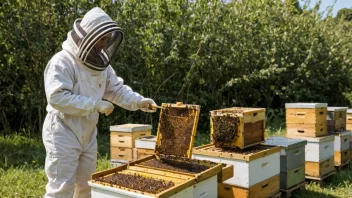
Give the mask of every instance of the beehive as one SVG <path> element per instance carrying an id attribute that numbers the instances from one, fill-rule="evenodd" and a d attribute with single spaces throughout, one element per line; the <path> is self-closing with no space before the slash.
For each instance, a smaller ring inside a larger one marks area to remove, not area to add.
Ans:
<path id="1" fill-rule="evenodd" d="M 352 130 L 352 109 L 347 109 L 346 114 L 346 130 Z"/>
<path id="2" fill-rule="evenodd" d="M 139 138 L 138 137 L 135 141 L 135 148 L 133 149 L 134 153 L 134 156 L 136 160 L 140 159 L 153 155 L 154 153 L 156 142 L 156 136 L 152 136 L 146 136 Z"/>
<path id="3" fill-rule="evenodd" d="M 328 135 L 321 137 L 309 137 L 297 136 L 287 135 L 287 137 L 296 139 L 305 140 L 307 141 L 307 145 L 305 147 L 305 175 L 307 176 L 320 178 L 334 170 L 334 135 Z"/>
<path id="4" fill-rule="evenodd" d="M 265 136 L 265 108 L 253 108 L 235 107 L 231 107 L 233 108 L 228 108 L 210 111 L 211 135 L 211 142 L 217 147 L 221 148 L 230 147 L 234 147 L 242 149 L 250 147 L 264 142 Z"/>
<path id="5" fill-rule="evenodd" d="M 115 168 L 93 174 L 91 179 L 88 183 L 91 188 L 91 198 L 110 198 L 114 197 L 125 198 L 129 197 L 152 198 L 156 197 L 161 198 L 194 198 L 193 186 L 196 178 L 190 176 L 173 174 L 174 173 L 160 173 L 156 172 L 150 173 L 136 169 L 134 166 L 123 165 Z M 126 179 L 122 179 L 118 180 L 119 184 L 113 184 L 107 179 L 117 174 L 123 174 L 131 176 L 129 177 L 134 177 L 139 176 L 134 183 L 133 178 Z M 165 188 L 159 192 L 154 192 L 156 187 L 155 185 L 145 185 L 145 183 L 159 181 L 160 186 L 160 180 L 164 180 L 164 185 L 167 184 Z M 172 184 L 169 183 L 172 182 L 174 186 L 167 186 Z"/>
<path id="6" fill-rule="evenodd" d="M 346 117 L 347 107 L 328 107 L 327 110 L 327 130 L 330 131 L 342 131 L 346 129 Z"/>
<path id="7" fill-rule="evenodd" d="M 138 138 L 145 136 L 151 135 L 151 131 L 152 127 L 151 125 L 137 124 L 125 124 L 121 125 L 116 125 L 110 126 L 110 148 L 111 160 L 130 161 L 134 159 L 133 153 L 133 149 L 135 145 L 135 140 Z"/>
<path id="8" fill-rule="evenodd" d="M 274 146 L 263 145 L 259 145 L 249 148 L 243 150 L 235 149 L 225 149 L 217 148 L 212 144 L 201 146 L 193 149 L 193 158 L 200 160 L 205 160 L 233 165 L 234 171 L 234 177 L 227 180 L 223 183 L 234 185 L 239 187 L 248 188 L 258 183 L 275 176 L 280 173 L 280 147 Z"/>
<path id="9" fill-rule="evenodd" d="M 344 151 L 351 147 L 350 146 L 351 132 L 349 131 L 342 131 L 344 132 L 339 132 L 329 133 L 333 135 L 334 135 L 334 151 Z"/>
<path id="10" fill-rule="evenodd" d="M 265 144 L 270 145 L 279 146 L 281 147 L 280 158 L 280 188 L 285 190 L 290 188 L 305 181 L 305 168 L 304 170 L 305 162 L 305 146 L 308 142 L 305 140 L 294 139 L 282 137 L 272 137 L 270 138 L 266 138 Z"/>
<path id="11" fill-rule="evenodd" d="M 213 163 L 190 159 L 192 155 L 192 149 L 199 117 L 200 106 L 180 103 L 173 104 L 163 103 L 162 108 L 160 112 L 160 116 L 157 133 L 157 137 L 155 151 L 155 155 L 150 156 L 130 163 L 131 166 L 142 168 L 147 171 L 160 171 L 166 173 L 176 173 L 180 175 L 187 175 L 195 178 L 194 191 L 194 197 L 217 197 L 217 185 L 218 175 L 225 166 L 220 163 Z M 189 168 L 199 170 L 194 172 L 188 170 Z"/>
<path id="12" fill-rule="evenodd" d="M 327 114 L 327 103 L 285 103 L 286 113 L 286 122 L 287 134 L 299 136 L 312 137 L 316 137 L 323 136 L 327 134 L 326 116 Z"/>

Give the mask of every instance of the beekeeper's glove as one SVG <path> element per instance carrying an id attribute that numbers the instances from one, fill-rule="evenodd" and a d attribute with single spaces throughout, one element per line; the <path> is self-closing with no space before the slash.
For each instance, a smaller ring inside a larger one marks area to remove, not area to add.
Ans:
<path id="1" fill-rule="evenodd" d="M 137 103 L 137 107 L 141 110 L 145 112 L 155 112 L 156 110 L 155 108 L 151 108 L 151 105 L 156 106 L 158 105 L 151 99 L 149 98 L 144 98 Z"/>
<path id="2" fill-rule="evenodd" d="M 106 115 L 107 117 L 111 112 L 112 114 L 113 108 L 114 110 L 114 105 L 111 103 L 107 101 L 102 100 L 98 100 L 96 103 L 95 108 L 97 111 L 101 113 Z"/>

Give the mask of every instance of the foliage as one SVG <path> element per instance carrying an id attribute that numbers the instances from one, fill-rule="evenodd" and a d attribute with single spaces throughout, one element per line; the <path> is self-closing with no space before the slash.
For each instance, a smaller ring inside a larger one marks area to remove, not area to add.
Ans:
<path id="1" fill-rule="evenodd" d="M 147 97 L 155 99 L 157 103 L 182 101 L 186 103 L 198 104 L 202 106 L 199 129 L 205 132 L 209 131 L 209 111 L 229 106 L 260 107 L 275 109 L 283 108 L 285 102 L 326 102 L 331 106 L 348 106 L 352 103 L 351 88 L 351 54 L 352 44 L 351 23 L 330 18 L 323 20 L 316 9 L 309 11 L 297 5 L 297 1 L 283 1 L 262 0 L 234 1 L 230 3 L 216 0 L 204 0 L 196 1 L 148 0 L 144 1 L 134 0 L 125 1 L 95 0 L 69 1 L 49 0 L 18 1 L 3 0 L 0 7 L 0 42 L 0 131 L 40 131 L 45 115 L 46 100 L 43 85 L 43 72 L 47 62 L 55 53 L 61 50 L 61 44 L 65 39 L 68 31 L 72 29 L 73 21 L 95 6 L 101 6 L 124 29 L 125 39 L 113 60 L 112 65 L 120 77 L 136 91 Z M 110 117 L 101 116 L 99 125 L 100 131 L 106 133 L 110 125 L 130 122 L 139 123 L 152 123 L 155 131 L 157 124 L 158 114 L 148 114 L 140 112 L 130 112 L 118 107 Z"/>
<path id="2" fill-rule="evenodd" d="M 347 21 L 352 21 L 352 9 L 350 8 L 342 8 L 344 9 L 340 9 L 337 14 L 336 17 L 336 19 L 342 19 L 342 18 Z"/>

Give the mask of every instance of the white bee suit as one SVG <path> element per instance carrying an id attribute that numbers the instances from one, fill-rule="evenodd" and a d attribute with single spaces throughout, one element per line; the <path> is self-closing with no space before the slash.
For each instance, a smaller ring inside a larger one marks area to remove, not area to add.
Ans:
<path id="1" fill-rule="evenodd" d="M 74 197 L 90 197 L 90 188 L 87 183 L 90 178 L 91 174 L 95 172 L 97 156 L 97 130 L 96 126 L 99 116 L 96 107 L 97 101 L 104 99 L 112 102 L 126 109 L 134 111 L 139 109 L 149 111 L 141 108 L 143 103 L 156 104 L 151 99 L 147 99 L 132 90 L 124 84 L 122 79 L 116 76 L 114 71 L 110 65 L 110 58 L 122 40 L 123 35 L 121 30 L 101 8 L 93 8 L 83 18 L 75 21 L 74 29 L 68 33 L 68 38 L 63 44 L 63 50 L 52 57 L 46 67 L 44 74 L 46 98 L 48 102 L 47 113 L 43 127 L 43 140 L 46 151 L 45 171 L 48 178 L 45 197 L 65 198 Z M 91 56 L 91 51 L 95 43 L 106 34 L 113 35 L 106 49 Z M 90 36 L 90 40 L 85 39 Z"/>

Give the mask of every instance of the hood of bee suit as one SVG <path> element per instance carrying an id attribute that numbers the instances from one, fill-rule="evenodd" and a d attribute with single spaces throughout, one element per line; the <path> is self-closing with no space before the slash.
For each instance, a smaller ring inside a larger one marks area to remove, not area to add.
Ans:
<path id="1" fill-rule="evenodd" d="M 63 49 L 67 50 L 81 61 L 82 61 L 85 66 L 91 70 L 96 71 L 103 71 L 109 66 L 111 58 L 114 54 L 121 43 L 123 39 L 123 34 L 122 30 L 115 21 L 114 21 L 100 8 L 96 7 L 87 12 L 83 18 L 76 19 L 73 25 L 73 29 L 68 34 L 68 38 L 63 44 Z M 96 45 L 103 37 L 105 42 L 102 48 L 97 48 Z"/>

